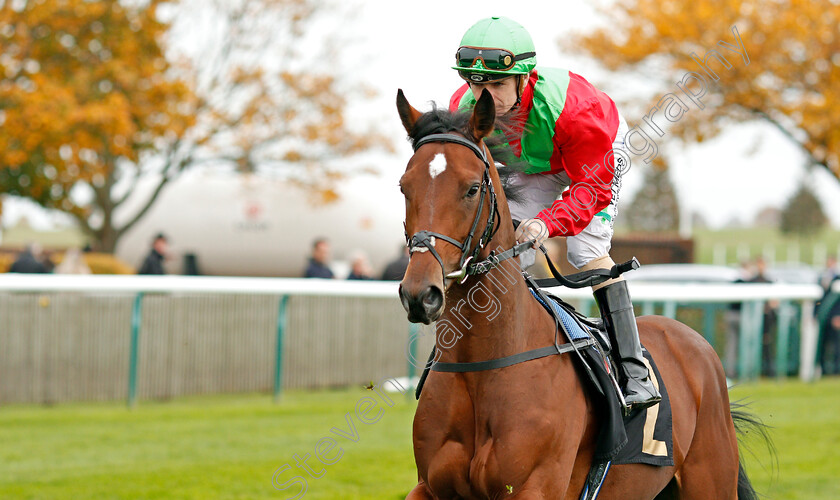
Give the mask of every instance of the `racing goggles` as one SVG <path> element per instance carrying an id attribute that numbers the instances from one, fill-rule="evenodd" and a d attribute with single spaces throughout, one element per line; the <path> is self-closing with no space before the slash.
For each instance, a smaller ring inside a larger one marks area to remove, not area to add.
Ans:
<path id="1" fill-rule="evenodd" d="M 527 52 L 516 55 L 506 49 L 492 48 L 485 48 L 462 46 L 456 51 L 456 63 L 459 68 L 468 69 L 473 67 L 479 59 L 487 70 L 505 71 L 511 70 L 517 61 L 536 56 L 535 52 Z"/>

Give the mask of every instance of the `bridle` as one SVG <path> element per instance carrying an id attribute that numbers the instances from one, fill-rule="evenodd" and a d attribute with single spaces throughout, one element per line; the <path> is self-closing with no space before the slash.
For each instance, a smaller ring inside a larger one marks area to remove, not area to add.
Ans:
<path id="1" fill-rule="evenodd" d="M 490 166 L 485 149 L 467 138 L 453 133 L 441 133 L 426 136 L 416 142 L 414 148 L 415 153 L 423 145 L 431 142 L 454 143 L 469 148 L 484 164 L 484 171 L 480 189 L 479 205 L 470 230 L 464 241 L 460 242 L 453 238 L 436 232 L 425 230 L 419 231 L 409 238 L 406 231 L 406 239 L 410 254 L 429 251 L 439 263 L 444 274 L 445 268 L 442 258 L 435 249 L 436 240 L 443 240 L 462 250 L 457 270 L 444 275 L 444 279 L 454 279 L 462 283 L 470 276 L 487 272 L 498 265 L 502 261 L 519 255 L 533 245 L 532 240 L 515 245 L 511 249 L 497 254 L 493 250 L 483 261 L 477 261 L 479 253 L 490 241 L 498 229 L 499 215 L 496 195 L 490 177 Z M 474 247 L 472 246 L 478 224 L 482 217 L 485 197 L 489 198 L 489 207 L 485 227 Z"/>
<path id="2" fill-rule="evenodd" d="M 490 177 L 490 166 L 485 150 L 475 143 L 461 136 L 449 133 L 428 135 L 414 144 L 415 153 L 422 145 L 433 142 L 455 143 L 469 148 L 485 165 L 480 191 L 479 205 L 469 233 L 463 243 L 443 234 L 425 230 L 417 232 L 409 238 L 406 232 L 406 238 L 410 253 L 428 251 L 437 259 L 444 273 L 445 269 L 441 258 L 435 249 L 435 240 L 440 239 L 458 247 L 462 251 L 458 270 L 444 275 L 445 279 L 457 279 L 462 284 L 469 276 L 487 272 L 506 259 L 512 258 L 533 247 L 534 241 L 526 241 L 498 254 L 493 251 L 483 261 L 473 262 L 480 252 L 490 241 L 498 228 L 499 216 L 496 196 Z M 471 372 L 497 369 L 532 360 L 572 351 L 583 357 L 578 349 L 592 345 L 596 342 L 591 336 L 583 339 L 571 340 L 571 336 L 556 313 L 551 313 L 555 324 L 555 336 L 553 344 L 512 355 L 480 362 L 435 362 L 428 365 L 417 387 L 418 396 L 429 370 L 447 372 Z M 476 233 L 478 223 L 482 216 L 485 197 L 489 197 L 489 211 L 484 231 L 471 251 L 471 245 Z M 531 285 L 544 304 L 550 304 L 550 300 L 531 280 Z M 562 328 L 571 342 L 561 345 L 559 335 Z M 436 353 L 433 349 L 430 362 Z M 526 277 L 526 281 L 530 281 L 530 277 Z"/>

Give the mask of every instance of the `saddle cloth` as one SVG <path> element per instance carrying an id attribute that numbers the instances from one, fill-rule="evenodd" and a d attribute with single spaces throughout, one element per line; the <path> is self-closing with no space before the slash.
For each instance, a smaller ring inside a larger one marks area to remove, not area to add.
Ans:
<path id="1" fill-rule="evenodd" d="M 658 466 L 673 466 L 672 415 L 669 396 L 658 369 L 649 352 L 643 348 L 643 354 L 662 398 L 660 403 L 644 410 L 634 412 L 627 417 L 623 417 L 623 410 L 607 370 L 602 351 L 593 345 L 579 350 L 587 369 L 594 377 L 582 377 L 593 382 L 591 395 L 604 419 L 597 443 L 594 462 L 620 464 L 641 463 Z M 584 325 L 566 309 L 574 310 L 570 305 L 547 293 L 551 303 L 550 307 L 531 289 L 532 294 L 548 311 L 558 317 L 563 328 L 572 341 L 593 336 L 597 339 L 601 336 L 592 333 L 589 326 Z"/>

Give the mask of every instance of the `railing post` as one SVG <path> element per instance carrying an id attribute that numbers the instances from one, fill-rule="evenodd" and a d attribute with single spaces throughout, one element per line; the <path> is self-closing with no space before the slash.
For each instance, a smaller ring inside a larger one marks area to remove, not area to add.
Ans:
<path id="1" fill-rule="evenodd" d="M 754 343 L 752 353 L 754 357 L 753 370 L 754 370 L 753 377 L 756 379 L 760 377 L 764 368 L 763 366 L 764 342 L 764 319 L 765 300 L 759 300 L 754 302 L 754 315 L 755 333 L 753 339 Z"/>
<path id="2" fill-rule="evenodd" d="M 785 300 L 779 302 L 778 317 L 778 328 L 776 342 L 776 377 L 780 379 L 788 376 L 788 362 L 789 344 L 790 324 L 793 311 L 790 302 Z"/>
<path id="3" fill-rule="evenodd" d="M 754 356 L 753 369 L 753 378 L 757 379 L 761 376 L 763 365 L 764 319 L 764 312 L 765 300 L 759 300 L 754 302 L 754 332 L 752 354 Z"/>
<path id="4" fill-rule="evenodd" d="M 740 321 L 738 338 L 737 361 L 737 375 L 739 379 L 746 380 L 749 378 L 749 358 L 748 354 L 750 343 L 748 337 L 752 328 L 752 317 L 751 302 L 742 301 L 740 311 Z"/>
<path id="5" fill-rule="evenodd" d="M 142 314 L 142 304 L 144 294 L 141 292 L 135 296 L 132 312 L 131 323 L 131 337 L 129 363 L 128 386 L 127 405 L 129 409 L 133 408 L 136 403 L 136 393 L 137 385 L 138 363 L 139 335 L 140 331 Z"/>
<path id="6" fill-rule="evenodd" d="M 419 324 L 415 323 L 409 323 L 409 329 L 408 327 L 409 336 L 408 343 L 409 341 L 407 357 L 408 359 L 407 368 L 408 386 L 412 387 L 413 378 L 416 376 L 416 368 L 415 363 L 417 352 L 417 340 L 419 329 Z M 405 392 L 407 399 L 411 399 L 414 395 L 414 391 L 409 390 Z"/>
<path id="7" fill-rule="evenodd" d="M 667 317 L 671 319 L 675 319 L 676 317 L 677 304 L 673 301 L 665 301 L 663 311 L 663 316 Z"/>
<path id="8" fill-rule="evenodd" d="M 288 295 L 281 295 L 279 302 L 276 330 L 277 334 L 276 339 L 275 364 L 274 383 L 274 394 L 273 398 L 275 403 L 279 402 L 282 394 L 283 388 L 282 371 L 283 373 L 283 356 L 284 338 L 286 323 L 286 312 L 288 299 Z"/>
<path id="9" fill-rule="evenodd" d="M 738 364 L 738 374 L 739 378 L 747 380 L 760 376 L 762 351 L 763 309 L 763 300 L 756 301 L 746 301 L 742 303 L 741 314 L 741 326 L 739 335 Z"/>
<path id="10" fill-rule="evenodd" d="M 717 304 L 712 303 L 703 304 L 703 336 L 712 347 L 715 348 L 715 335 L 716 313 L 718 309 Z"/>
<path id="11" fill-rule="evenodd" d="M 653 315 L 655 312 L 655 306 L 654 302 L 650 300 L 647 300 L 643 302 L 642 307 L 642 315 L 644 316 Z"/>
<path id="12" fill-rule="evenodd" d="M 800 363 L 800 378 L 804 381 L 812 381 L 816 378 L 815 368 L 817 361 L 817 340 L 818 334 L 816 322 L 813 314 L 814 310 L 814 300 L 803 300 L 801 311 L 800 332 L 801 336 Z"/>

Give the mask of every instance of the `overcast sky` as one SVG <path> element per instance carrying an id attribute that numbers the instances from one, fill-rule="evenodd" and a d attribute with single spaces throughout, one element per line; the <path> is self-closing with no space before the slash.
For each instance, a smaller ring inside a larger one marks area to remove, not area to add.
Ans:
<path id="1" fill-rule="evenodd" d="M 392 0 L 364 0 L 345 26 L 351 38 L 350 49 L 345 56 L 345 66 L 358 72 L 352 76 L 378 89 L 380 96 L 371 103 L 354 107 L 354 112 L 363 113 L 380 121 L 382 129 L 392 133 L 399 146 L 396 157 L 375 157 L 383 178 L 371 182 L 377 186 L 394 186 L 411 153 L 395 110 L 394 99 L 397 89 L 402 88 L 410 102 L 420 110 L 428 109 L 430 100 L 446 105 L 451 94 L 462 82 L 451 68 L 458 43 L 465 30 L 478 19 L 494 15 L 508 16 L 523 24 L 534 38 L 539 65 L 569 68 L 610 92 L 619 93 L 620 89 L 610 90 L 610 74 L 600 69 L 596 62 L 571 54 L 560 52 L 557 41 L 578 31 L 590 29 L 599 22 L 599 15 L 585 2 L 503 1 L 461 2 L 430 0 L 421 3 Z M 767 206 L 782 206 L 804 176 L 803 156 L 794 145 L 771 127 L 760 124 L 747 124 L 735 127 L 713 140 L 686 148 L 666 137 L 657 141 L 670 158 L 671 172 L 683 208 L 701 213 L 712 226 L 722 226 L 734 218 L 750 223 L 758 211 Z M 840 228 L 840 183 L 823 170 L 812 173 L 811 181 L 835 227 Z M 642 171 L 632 169 L 624 179 L 622 197 L 626 205 L 641 183 Z M 8 202 L 4 208 L 4 225 L 12 224 L 22 213 L 34 213 L 26 204 Z M 29 217 L 42 228 L 48 219 L 36 214 Z M 639 168 L 641 160 L 632 165 Z"/>

